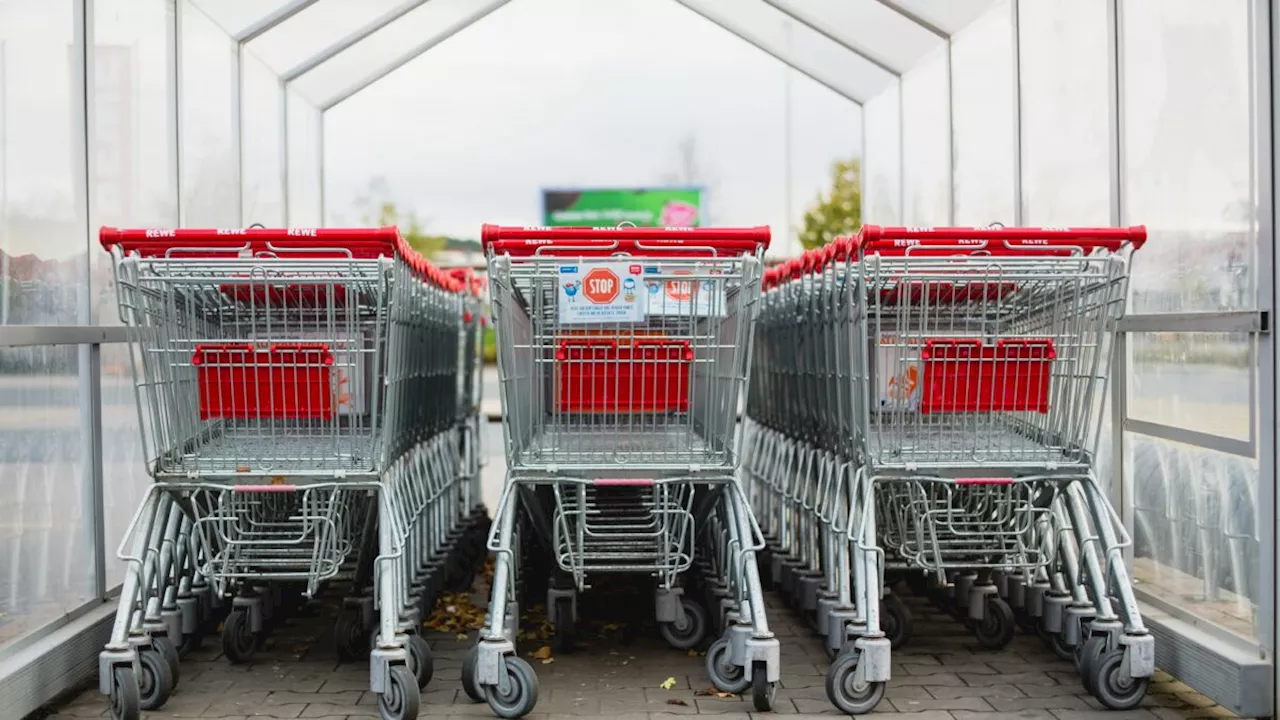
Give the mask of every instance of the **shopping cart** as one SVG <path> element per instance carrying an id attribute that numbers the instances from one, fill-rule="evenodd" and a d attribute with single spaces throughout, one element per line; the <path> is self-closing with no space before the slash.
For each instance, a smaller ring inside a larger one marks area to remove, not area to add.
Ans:
<path id="1" fill-rule="evenodd" d="M 912 621 L 906 607 L 888 592 L 887 582 L 900 578 L 951 602 L 982 644 L 996 648 L 1010 641 L 1018 624 L 1045 632 L 1057 647 L 1072 649 L 1082 680 L 1107 708 L 1128 708 L 1140 703 L 1153 670 L 1154 644 L 1139 615 L 1121 552 L 1130 540 L 1098 484 L 1093 467 L 1115 323 L 1124 310 L 1129 253 L 1145 242 L 1144 229 L 865 228 L 854 239 L 842 239 L 768 273 L 748 409 L 751 454 L 744 461 L 744 478 L 771 547 L 770 573 L 797 607 L 807 612 L 834 658 L 827 680 L 828 696 L 845 713 L 869 712 L 883 696 L 891 648 L 907 641 Z"/>
<path id="2" fill-rule="evenodd" d="M 109 643 L 100 656 L 100 689 L 110 697 L 113 718 L 132 718 L 163 705 L 177 681 L 179 649 L 199 642 L 202 626 L 218 622 L 212 608 L 232 598 L 221 624 L 223 652 L 234 663 L 252 658 L 276 614 L 293 602 L 317 596 L 335 581 L 347 585 L 336 634 L 340 656 L 370 656 L 372 685 L 384 718 L 416 718 L 419 692 L 432 677 L 431 652 L 417 631 L 444 574 L 484 546 L 460 547 L 478 506 L 464 429 L 475 408 L 461 408 L 467 287 L 410 250 L 395 229 L 103 230 L 100 238 L 115 260 L 121 319 L 128 325 L 144 453 L 154 483 L 125 533 L 120 556 L 129 563 Z"/>
<path id="3" fill-rule="evenodd" d="M 497 559 L 487 625 L 463 669 L 465 690 L 502 717 L 518 717 L 531 711 L 537 699 L 537 680 L 530 665 L 515 654 L 521 559 L 537 549 L 552 557 L 546 603 L 560 648 L 572 649 L 578 595 L 600 573 L 633 573 L 657 577 L 656 616 L 662 636 L 674 647 L 688 649 L 700 644 L 713 622 L 725 631 L 713 646 L 716 675 L 734 692 L 751 687 L 758 708 L 770 708 L 779 671 L 778 646 L 765 618 L 753 553 L 764 544 L 738 483 L 737 410 L 746 375 L 768 229 L 612 228 L 514 228 L 485 226 L 483 233 L 496 326 L 508 473 L 489 541 Z M 701 550 L 714 555 L 706 585 L 719 603 L 712 618 L 684 581 Z"/>

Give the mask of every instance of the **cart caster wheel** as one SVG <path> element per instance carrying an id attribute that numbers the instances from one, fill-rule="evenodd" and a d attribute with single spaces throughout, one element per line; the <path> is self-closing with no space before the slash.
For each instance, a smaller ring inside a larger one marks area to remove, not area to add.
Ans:
<path id="1" fill-rule="evenodd" d="M 537 677 L 531 665 L 523 659 L 515 656 L 505 657 L 506 680 L 497 685 L 485 687 L 486 700 L 494 714 L 502 718 L 520 718 L 530 713 L 535 707 L 538 697 L 538 682 Z"/>
<path id="2" fill-rule="evenodd" d="M 161 708 L 168 700 L 174 688 L 175 683 L 168 660 L 158 650 L 151 649 L 138 652 L 140 672 L 137 684 L 141 710 L 155 710 Z"/>
<path id="3" fill-rule="evenodd" d="M 252 659 L 258 648 L 258 639 L 250 628 L 248 614 L 241 610 L 235 610 L 228 615 L 223 624 L 222 643 L 224 653 L 230 662 L 237 664 L 247 663 Z"/>
<path id="4" fill-rule="evenodd" d="M 169 665 L 174 686 L 178 684 L 180 677 L 179 667 L 180 661 L 179 651 L 168 635 L 163 636 L 152 636 L 151 641 L 152 647 L 164 658 Z"/>
<path id="5" fill-rule="evenodd" d="M 573 614 L 572 599 L 562 597 L 556 599 L 553 612 L 554 642 L 555 650 L 560 653 L 569 653 L 574 651 L 576 634 L 575 620 Z"/>
<path id="6" fill-rule="evenodd" d="M 684 650 L 692 649 L 702 641 L 708 626 L 708 620 L 706 611 L 700 604 L 687 598 L 681 597 L 681 604 L 683 611 L 683 617 L 675 622 L 661 623 L 659 627 L 659 631 L 664 640 L 675 649 Z"/>
<path id="7" fill-rule="evenodd" d="M 715 687 L 722 692 L 738 694 L 745 692 L 752 683 L 745 679 L 745 673 L 743 668 L 732 663 L 729 658 L 729 640 L 723 637 L 716 640 L 709 648 L 706 655 L 706 669 L 709 677 Z"/>
<path id="8" fill-rule="evenodd" d="M 753 665 L 752 688 L 752 698 L 754 707 L 757 711 L 768 712 L 773 710 L 776 694 L 776 683 L 767 681 L 767 664 L 762 661 L 755 661 Z"/>
<path id="9" fill-rule="evenodd" d="M 1018 626 L 1025 634 L 1032 635 L 1038 634 L 1040 619 L 1034 616 L 1029 615 L 1024 612 L 1015 612 L 1015 620 Z"/>
<path id="10" fill-rule="evenodd" d="M 139 720 L 141 716 L 140 692 L 138 679 L 130 666 L 113 667 L 111 693 L 109 697 L 110 703 L 110 719 L 115 720 Z"/>
<path id="11" fill-rule="evenodd" d="M 860 652 L 841 653 L 828 669 L 825 685 L 829 700 L 843 713 L 852 715 L 868 713 L 874 709 L 883 698 L 886 689 L 885 682 L 866 682 L 857 680 L 857 666 L 860 659 Z"/>
<path id="12" fill-rule="evenodd" d="M 367 657 L 370 649 L 368 644 L 369 640 L 360 620 L 359 614 L 354 612 L 345 612 L 340 614 L 335 622 L 334 632 L 335 648 L 339 660 L 346 662 L 359 660 Z"/>
<path id="13" fill-rule="evenodd" d="M 478 646 L 472 646 L 463 660 L 461 668 L 461 684 L 466 695 L 475 703 L 485 702 L 485 691 L 475 680 L 476 665 L 478 661 Z"/>
<path id="14" fill-rule="evenodd" d="M 420 692 L 413 674 L 405 665 L 395 665 L 390 668 L 387 687 L 385 692 L 378 694 L 378 707 L 382 720 L 416 720 L 419 710 Z"/>
<path id="15" fill-rule="evenodd" d="M 913 629 L 913 620 L 910 609 L 896 595 L 888 595 L 880 601 L 881 629 L 890 640 L 892 650 L 901 649 L 910 639 Z"/>
<path id="16" fill-rule="evenodd" d="M 1070 661 L 1074 661 L 1075 653 L 1074 647 L 1066 643 L 1064 634 L 1059 632 L 1051 632 L 1041 627 L 1038 630 L 1040 636 L 1045 643 L 1054 654 L 1061 659 Z"/>
<path id="17" fill-rule="evenodd" d="M 419 689 L 425 689 L 433 677 L 434 665 L 433 655 L 430 647 L 426 640 L 418 635 L 412 634 L 407 636 L 406 646 L 408 666 L 415 677 Z"/>
<path id="18" fill-rule="evenodd" d="M 1100 660 L 1107 652 L 1107 637 L 1094 635 L 1089 637 L 1075 649 L 1074 658 L 1077 670 L 1085 690 L 1091 693 L 1096 693 L 1094 682 L 1096 676 L 1095 669 Z"/>
<path id="19" fill-rule="evenodd" d="M 178 648 L 178 653 L 180 658 L 186 658 L 193 652 L 201 648 L 203 644 L 203 633 L 198 630 L 196 632 L 184 634 Z"/>
<path id="20" fill-rule="evenodd" d="M 973 630 L 978 643 L 986 649 L 1001 649 L 1007 646 L 1012 640 L 1016 631 L 1016 626 L 1012 610 L 1006 601 L 997 597 L 989 597 L 986 604 L 984 617 L 974 625 Z"/>
<path id="21" fill-rule="evenodd" d="M 1131 709 L 1139 705 L 1145 696 L 1151 678 L 1133 678 L 1123 671 L 1124 647 L 1118 647 L 1098 657 L 1091 663 L 1092 693 L 1097 700 L 1109 709 L 1118 711 Z"/>

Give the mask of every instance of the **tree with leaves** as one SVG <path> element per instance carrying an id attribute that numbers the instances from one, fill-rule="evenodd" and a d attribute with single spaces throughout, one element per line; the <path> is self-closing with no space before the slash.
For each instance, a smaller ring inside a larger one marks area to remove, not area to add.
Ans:
<path id="1" fill-rule="evenodd" d="M 397 226 L 405 240 L 409 245 L 423 255 L 429 258 L 447 247 L 448 240 L 445 236 L 429 234 L 425 230 L 425 222 L 412 210 L 401 212 L 393 199 L 385 179 L 377 176 L 370 183 L 367 193 L 357 199 L 356 203 L 362 212 L 362 220 L 365 224 L 379 227 L 391 225 Z"/>
<path id="2" fill-rule="evenodd" d="M 847 160 L 837 161 L 832 165 L 832 181 L 830 189 L 825 193 L 820 193 L 813 203 L 805 212 L 799 238 L 804 248 L 809 249 L 822 246 L 837 237 L 856 233 L 861 225 L 862 204 L 861 187 L 861 166 L 858 157 Z"/>

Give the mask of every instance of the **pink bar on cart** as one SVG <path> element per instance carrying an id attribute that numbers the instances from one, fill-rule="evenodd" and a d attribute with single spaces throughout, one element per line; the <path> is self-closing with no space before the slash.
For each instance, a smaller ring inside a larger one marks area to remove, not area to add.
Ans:
<path id="1" fill-rule="evenodd" d="M 295 485 L 272 484 L 266 485 L 239 485 L 233 486 L 233 491 L 238 492 L 294 492 L 298 489 Z"/>
<path id="2" fill-rule="evenodd" d="M 960 478 L 955 480 L 955 483 L 959 485 L 1008 485 L 1013 484 L 1014 478 Z"/>
<path id="3" fill-rule="evenodd" d="M 647 487 L 654 485 L 654 480 L 650 478 L 597 478 L 592 483 L 598 486 L 631 487 Z"/>

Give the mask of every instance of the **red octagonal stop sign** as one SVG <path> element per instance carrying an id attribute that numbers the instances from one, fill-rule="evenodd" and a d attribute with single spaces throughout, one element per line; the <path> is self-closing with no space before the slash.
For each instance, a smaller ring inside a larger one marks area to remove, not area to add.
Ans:
<path id="1" fill-rule="evenodd" d="M 620 289 L 620 282 L 618 276 L 613 270 L 601 267 L 596 267 L 587 272 L 583 280 L 583 294 L 591 302 L 595 304 L 609 304 L 618 296 Z"/>

